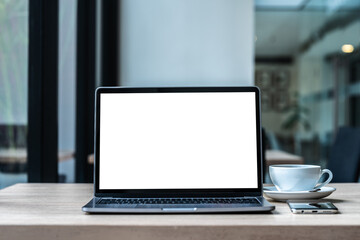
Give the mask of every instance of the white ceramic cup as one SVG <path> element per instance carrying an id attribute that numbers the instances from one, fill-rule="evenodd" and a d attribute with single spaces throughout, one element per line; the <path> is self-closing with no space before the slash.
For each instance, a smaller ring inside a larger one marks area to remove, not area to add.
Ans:
<path id="1" fill-rule="evenodd" d="M 278 191 L 308 191 L 318 189 L 326 185 L 332 180 L 333 176 L 332 172 L 330 170 L 326 169 L 321 170 L 321 167 L 316 165 L 270 165 L 269 170 L 270 178 Z M 321 176 L 326 173 L 329 175 L 326 181 L 319 183 Z"/>

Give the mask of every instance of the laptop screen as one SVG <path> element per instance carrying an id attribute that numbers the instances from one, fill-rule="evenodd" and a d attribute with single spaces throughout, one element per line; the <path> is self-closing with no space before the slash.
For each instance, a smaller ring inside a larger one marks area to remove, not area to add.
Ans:
<path id="1" fill-rule="evenodd" d="M 258 182 L 256 124 L 256 99 L 255 92 L 174 92 L 170 93 L 99 93 L 100 101 L 99 162 L 99 190 L 116 189 L 220 189 L 239 188 L 258 188 Z"/>

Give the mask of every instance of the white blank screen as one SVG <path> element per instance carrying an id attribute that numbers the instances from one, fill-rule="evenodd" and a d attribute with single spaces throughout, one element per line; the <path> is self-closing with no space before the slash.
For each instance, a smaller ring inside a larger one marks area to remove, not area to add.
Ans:
<path id="1" fill-rule="evenodd" d="M 255 93 L 251 92 L 231 93 L 100 93 L 100 148 L 99 189 L 169 189 L 228 188 L 257 188 L 257 162 Z"/>

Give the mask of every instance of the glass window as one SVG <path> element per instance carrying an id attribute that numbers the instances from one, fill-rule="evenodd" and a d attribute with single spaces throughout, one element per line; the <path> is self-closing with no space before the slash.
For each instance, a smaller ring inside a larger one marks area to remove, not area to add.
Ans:
<path id="1" fill-rule="evenodd" d="M 20 0 L 0 0 L 0 27 L 1 31 L 0 38 L 0 189 L 20 182 L 27 182 L 26 161 L 27 108 L 28 78 L 28 1 Z"/>
<path id="2" fill-rule="evenodd" d="M 360 44 L 360 2 L 355 0 L 333 1 L 322 1 L 318 0 L 302 1 L 267 1 L 255 0 L 255 54 L 256 58 L 255 71 L 255 84 L 262 89 L 262 121 L 267 133 L 267 148 L 279 150 L 302 156 L 306 164 L 318 164 L 326 167 L 329 157 L 329 150 L 332 145 L 338 129 L 343 126 L 360 127 L 358 113 L 360 90 L 359 84 L 360 60 L 359 50 Z"/>
<path id="3" fill-rule="evenodd" d="M 59 77 L 58 85 L 59 97 L 58 101 L 59 133 L 58 150 L 59 148 L 59 164 L 58 166 L 59 182 L 75 182 L 75 162 L 74 158 L 75 146 L 75 113 L 76 99 L 75 95 L 76 89 L 76 38 L 76 19 L 77 1 L 69 0 L 60 0 L 59 3 Z"/>

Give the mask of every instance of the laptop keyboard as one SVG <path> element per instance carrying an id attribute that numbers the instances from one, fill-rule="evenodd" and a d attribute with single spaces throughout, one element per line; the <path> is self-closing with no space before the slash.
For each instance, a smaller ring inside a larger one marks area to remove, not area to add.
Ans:
<path id="1" fill-rule="evenodd" d="M 195 205 L 208 204 L 260 204 L 256 198 L 104 198 L 99 201 L 98 204 L 145 204 L 182 204 L 180 205 L 187 204 Z"/>

